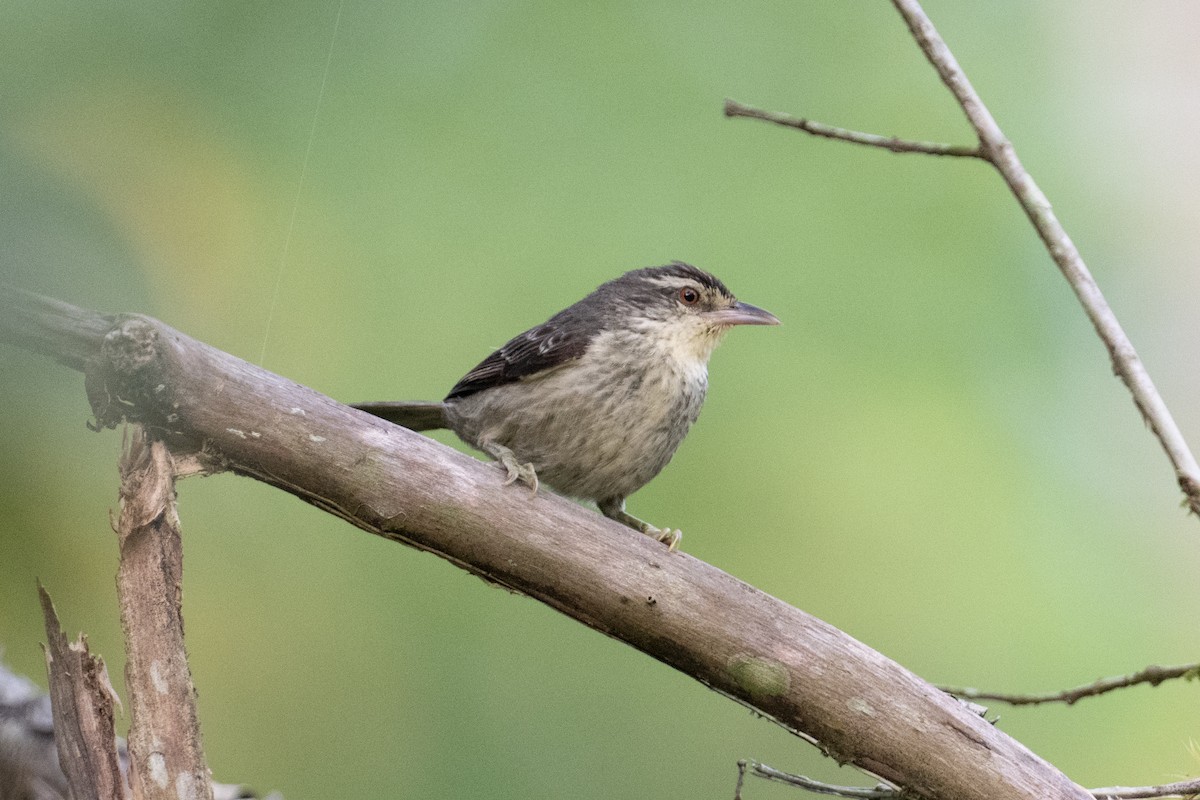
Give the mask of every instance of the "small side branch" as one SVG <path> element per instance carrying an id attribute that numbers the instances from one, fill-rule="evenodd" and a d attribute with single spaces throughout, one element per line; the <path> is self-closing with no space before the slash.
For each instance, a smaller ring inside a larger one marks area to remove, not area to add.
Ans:
<path id="1" fill-rule="evenodd" d="M 1152 665 L 1132 674 L 1101 679 L 1089 684 L 1056 692 L 1040 694 L 1027 694 L 990 692 L 968 687 L 940 687 L 945 691 L 961 698 L 974 701 L 987 700 L 1002 702 L 1012 705 L 1036 705 L 1054 702 L 1061 702 L 1071 705 L 1083 698 L 1097 696 L 1107 692 L 1144 683 L 1154 686 L 1168 680 L 1181 678 L 1191 680 L 1200 678 L 1200 663 L 1166 667 Z"/>
<path id="2" fill-rule="evenodd" d="M 829 125 L 816 121 L 748 106 L 731 99 L 725 99 L 724 112 L 727 117 L 741 117 L 762 120 L 786 127 L 795 128 L 816 136 L 885 149 L 895 153 L 915 153 L 942 156 L 985 158 L 979 147 L 905 139 L 852 130 Z"/>
<path id="3" fill-rule="evenodd" d="M 128 742 L 135 796 L 148 800 L 212 800 L 212 786 L 201 743 L 194 688 L 186 659 L 181 609 L 182 545 L 175 504 L 174 464 L 165 444 L 148 436 L 141 426 L 132 426 L 121 461 L 121 511 L 117 527 L 120 552 L 118 591 L 127 655 L 126 680 L 131 706 L 131 723 Z"/>

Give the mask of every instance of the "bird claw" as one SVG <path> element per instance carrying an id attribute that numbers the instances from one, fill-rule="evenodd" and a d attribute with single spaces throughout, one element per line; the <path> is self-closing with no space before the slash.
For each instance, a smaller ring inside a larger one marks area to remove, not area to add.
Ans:
<path id="1" fill-rule="evenodd" d="M 668 529 L 654 529 L 646 531 L 647 535 L 653 536 L 658 541 L 667 545 L 668 553 L 675 552 L 682 538 L 682 532 L 676 529 Z"/>
<path id="2" fill-rule="evenodd" d="M 597 505 L 602 514 L 660 542 L 667 545 L 669 553 L 676 551 L 682 538 L 682 532 L 677 529 L 660 529 L 624 511 L 624 501 L 621 497 L 598 501 Z"/>
<path id="3" fill-rule="evenodd" d="M 644 534 L 666 545 L 669 553 L 676 552 L 679 544 L 682 538 L 682 532 L 677 529 L 672 529 L 668 528 L 662 529 L 640 520 L 636 520 L 640 525 L 633 526 L 638 530 Z"/>
<path id="4" fill-rule="evenodd" d="M 514 457 L 503 458 L 501 464 L 507 473 L 507 477 L 503 485 L 508 486 L 519 480 L 530 486 L 533 494 L 537 493 L 539 486 L 539 480 L 532 463 L 519 464 Z"/>

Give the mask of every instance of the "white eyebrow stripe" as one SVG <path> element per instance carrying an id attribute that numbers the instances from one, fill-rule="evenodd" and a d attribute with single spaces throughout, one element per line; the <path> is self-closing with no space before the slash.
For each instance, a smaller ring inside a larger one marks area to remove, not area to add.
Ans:
<path id="1" fill-rule="evenodd" d="M 663 277 L 647 278 L 645 282 L 655 285 L 665 287 L 672 287 L 689 285 L 694 287 L 703 288 L 699 282 L 693 279 L 679 276 L 665 276 Z"/>

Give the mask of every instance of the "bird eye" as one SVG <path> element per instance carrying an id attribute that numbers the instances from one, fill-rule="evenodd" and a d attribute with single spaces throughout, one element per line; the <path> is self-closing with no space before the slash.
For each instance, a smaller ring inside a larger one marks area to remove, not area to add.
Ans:
<path id="1" fill-rule="evenodd" d="M 679 292 L 679 298 L 682 303 L 686 305 L 694 305 L 700 301 L 700 293 L 694 287 L 684 287 Z"/>

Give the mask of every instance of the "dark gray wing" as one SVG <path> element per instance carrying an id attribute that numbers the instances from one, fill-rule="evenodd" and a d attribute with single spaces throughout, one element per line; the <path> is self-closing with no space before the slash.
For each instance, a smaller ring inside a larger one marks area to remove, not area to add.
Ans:
<path id="1" fill-rule="evenodd" d="M 467 396 L 486 389 L 513 382 L 576 359 L 584 353 L 594 331 L 588 326 L 572 325 L 568 312 L 561 312 L 552 319 L 517 336 L 494 352 L 468 373 L 455 385 L 445 399 L 450 400 Z"/>

